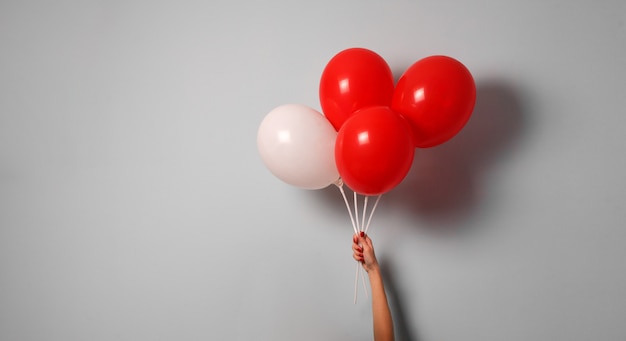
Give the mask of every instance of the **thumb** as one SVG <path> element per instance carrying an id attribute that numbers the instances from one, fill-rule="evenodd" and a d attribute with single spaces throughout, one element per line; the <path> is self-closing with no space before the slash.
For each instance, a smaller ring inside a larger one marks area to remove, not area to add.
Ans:
<path id="1" fill-rule="evenodd" d="M 364 235 L 366 236 L 362 237 L 363 240 L 366 245 L 371 248 L 372 246 L 372 242 L 369 236 L 368 235 Z"/>
<path id="2" fill-rule="evenodd" d="M 360 232 L 358 239 L 358 244 L 362 246 L 370 246 L 371 244 L 370 240 L 369 242 L 369 237 L 362 232 Z"/>

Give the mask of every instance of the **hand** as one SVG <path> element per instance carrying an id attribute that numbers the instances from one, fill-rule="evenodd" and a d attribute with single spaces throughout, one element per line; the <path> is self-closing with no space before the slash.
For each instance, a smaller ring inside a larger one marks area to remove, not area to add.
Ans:
<path id="1" fill-rule="evenodd" d="M 353 252 L 353 257 L 356 261 L 361 262 L 363 267 L 368 273 L 372 270 L 378 269 L 378 263 L 375 254 L 373 244 L 369 236 L 365 235 L 363 231 L 358 235 L 354 234 L 352 248 Z"/>

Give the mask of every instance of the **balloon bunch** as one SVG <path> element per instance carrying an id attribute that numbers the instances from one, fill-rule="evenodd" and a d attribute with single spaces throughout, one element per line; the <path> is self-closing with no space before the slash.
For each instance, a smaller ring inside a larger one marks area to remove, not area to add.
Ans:
<path id="1" fill-rule="evenodd" d="M 417 61 L 406 70 L 395 85 L 390 67 L 380 55 L 365 48 L 349 48 L 338 53 L 328 62 L 321 75 L 319 94 L 323 114 L 307 106 L 294 104 L 280 106 L 271 111 L 263 120 L 258 130 L 257 145 L 263 162 L 274 175 L 288 184 L 305 189 L 320 189 L 335 183 L 343 196 L 355 233 L 366 230 L 381 195 L 395 188 L 407 175 L 413 162 L 415 148 L 430 148 L 446 142 L 462 129 L 470 117 L 475 104 L 476 88 L 472 75 L 462 63 L 448 56 L 430 56 Z M 343 188 L 344 184 L 354 191 L 354 216 L 351 210 Z M 365 220 L 368 196 L 378 196 L 366 225 Z M 359 221 L 357 193 L 364 195 L 363 219 Z"/>

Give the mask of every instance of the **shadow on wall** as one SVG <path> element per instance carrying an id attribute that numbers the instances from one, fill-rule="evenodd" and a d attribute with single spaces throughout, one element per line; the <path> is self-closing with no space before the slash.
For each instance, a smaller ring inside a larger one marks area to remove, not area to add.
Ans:
<path id="1" fill-rule="evenodd" d="M 407 176 L 401 184 L 382 198 L 385 206 L 390 205 L 429 221 L 432 228 L 443 227 L 444 231 L 452 230 L 468 225 L 462 223 L 468 216 L 477 211 L 481 201 L 482 183 L 489 181 L 487 175 L 494 165 L 508 157 L 512 152 L 528 126 L 523 108 L 520 90 L 509 83 L 496 79 L 477 82 L 477 101 L 471 119 L 460 133 L 449 141 L 437 147 L 425 149 L 417 149 L 412 168 Z M 396 340 L 419 341 L 419 334 L 411 322 L 416 320 L 415 316 L 406 315 L 412 310 L 402 301 L 406 295 L 396 277 L 393 266 L 383 255 L 379 255 L 386 290 L 393 316 Z M 324 190 L 312 191 L 314 200 L 325 206 L 326 214 L 331 213 L 348 219 L 346 208 L 340 193 L 336 186 L 330 186 Z M 350 204 L 352 191 L 346 190 Z M 415 290 L 411 289 L 411 295 L 415 295 Z M 415 224 L 422 227 L 426 224 Z"/>
<path id="2" fill-rule="evenodd" d="M 401 297 L 404 297 L 403 293 L 399 291 L 392 266 L 384 257 L 380 257 L 380 266 L 385 286 L 385 290 L 388 298 L 394 324 L 395 339 L 401 341 L 419 341 L 420 339 L 414 332 L 415 328 L 411 328 L 412 324 L 407 321 L 416 321 L 406 314 L 407 310 Z"/>
<path id="3" fill-rule="evenodd" d="M 474 211 L 480 202 L 481 185 L 490 167 L 506 156 L 523 132 L 525 125 L 519 91 L 510 84 L 497 80 L 487 80 L 477 83 L 477 99 L 474 111 L 469 121 L 457 136 L 442 145 L 432 148 L 416 150 L 414 162 L 410 172 L 401 184 L 387 195 L 387 204 L 401 207 L 430 221 L 433 226 L 451 226 Z"/>
<path id="4" fill-rule="evenodd" d="M 477 209 L 480 202 L 481 184 L 485 179 L 486 173 L 493 165 L 508 155 L 523 133 L 525 126 L 522 103 L 519 90 L 509 83 L 495 78 L 477 82 L 477 101 L 471 118 L 459 134 L 447 142 L 434 148 L 416 149 L 412 168 L 401 184 L 382 198 L 386 205 L 401 208 L 430 222 L 431 226 L 453 227 Z M 335 186 L 330 186 L 324 190 L 314 191 L 316 199 L 327 205 L 329 210 L 335 214 L 347 214 L 341 195 Z M 351 195 L 352 191 L 346 191 L 346 195 Z"/>

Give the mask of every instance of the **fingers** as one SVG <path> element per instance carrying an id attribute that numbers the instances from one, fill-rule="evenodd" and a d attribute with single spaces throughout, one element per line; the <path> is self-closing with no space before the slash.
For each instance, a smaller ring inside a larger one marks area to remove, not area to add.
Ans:
<path id="1" fill-rule="evenodd" d="M 368 243 L 369 237 L 365 233 L 361 232 L 358 234 L 354 234 L 352 237 L 352 258 L 358 262 L 365 263 L 365 252 L 370 252 L 370 248 L 371 242 Z"/>
<path id="2" fill-rule="evenodd" d="M 360 255 L 359 256 L 356 252 L 355 254 L 354 252 L 353 257 L 357 262 L 362 262 L 360 263 L 364 262 L 364 258 L 362 254 Z"/>
<path id="3" fill-rule="evenodd" d="M 353 243 L 353 244 L 357 244 L 360 246 L 365 246 L 374 248 L 373 247 L 372 242 L 369 236 L 365 234 L 363 233 L 365 232 L 361 232 L 358 234 L 354 234 L 352 239 Z"/>
<path id="4" fill-rule="evenodd" d="M 353 252 L 353 257 L 358 260 L 360 260 L 364 259 L 364 252 L 363 248 L 356 244 L 353 244 L 352 250 Z"/>
<path id="5" fill-rule="evenodd" d="M 365 257 L 364 253 L 373 254 L 373 246 L 371 240 L 368 235 L 361 231 L 359 234 L 354 234 L 352 239 L 353 243 L 352 246 L 353 254 L 353 258 L 357 261 L 361 262 L 365 262 Z"/>
<path id="6" fill-rule="evenodd" d="M 353 258 L 358 261 L 363 261 L 364 259 L 363 248 L 357 244 L 353 242 L 352 246 L 353 254 Z"/>
<path id="7" fill-rule="evenodd" d="M 366 235 L 362 237 L 359 237 L 358 242 L 359 245 L 367 249 L 373 249 L 373 245 L 371 239 L 369 238 L 370 237 Z"/>
<path id="8" fill-rule="evenodd" d="M 365 240 L 369 238 L 365 233 L 361 231 L 359 234 L 354 234 L 353 237 L 353 242 L 356 243 L 360 243 Z"/>

